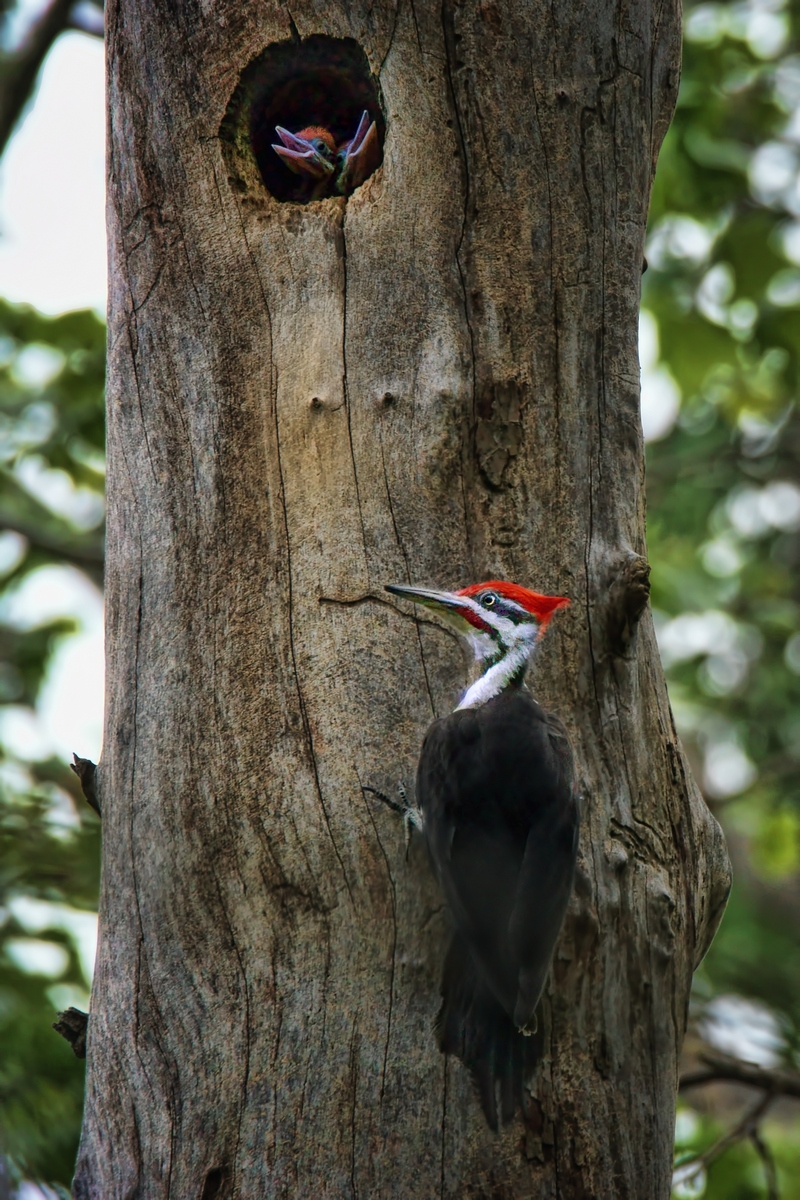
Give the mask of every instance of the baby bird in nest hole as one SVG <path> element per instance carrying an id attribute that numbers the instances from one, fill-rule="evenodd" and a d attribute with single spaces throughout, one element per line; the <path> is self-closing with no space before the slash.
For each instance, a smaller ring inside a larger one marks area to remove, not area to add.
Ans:
<path id="1" fill-rule="evenodd" d="M 376 123 L 370 123 L 368 111 L 364 111 L 354 137 L 337 145 L 332 133 L 324 126 L 309 126 L 294 134 L 281 126 L 275 127 L 282 144 L 271 146 L 293 173 L 306 178 L 312 186 L 309 199 L 315 200 L 337 195 L 348 195 L 363 183 L 379 164 L 381 153 Z"/>

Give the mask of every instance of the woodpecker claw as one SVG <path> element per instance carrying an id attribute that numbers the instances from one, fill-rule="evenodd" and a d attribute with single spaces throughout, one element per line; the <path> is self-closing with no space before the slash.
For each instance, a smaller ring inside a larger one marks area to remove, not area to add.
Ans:
<path id="1" fill-rule="evenodd" d="M 363 792 L 372 794 L 394 811 L 401 815 L 405 814 L 406 807 L 393 800 L 381 791 L 368 785 L 361 785 Z"/>
<path id="2" fill-rule="evenodd" d="M 284 145 L 273 144 L 272 147 L 294 174 L 307 175 L 317 180 L 324 179 L 331 175 L 335 169 L 334 164 L 322 151 L 320 145 L 321 139 L 309 140 L 291 132 L 280 126 L 276 126 L 276 132 Z"/>
<path id="3" fill-rule="evenodd" d="M 356 132 L 352 140 L 340 149 L 339 154 L 342 165 L 336 184 L 337 191 L 345 195 L 360 186 L 375 169 L 379 163 L 380 149 L 376 124 L 374 120 L 370 125 L 368 112 L 364 110 Z"/>
<path id="4" fill-rule="evenodd" d="M 398 793 L 401 799 L 399 803 L 393 800 L 384 793 L 368 785 L 362 785 L 362 792 L 369 792 L 395 812 L 402 816 L 406 849 L 406 855 L 408 855 L 412 826 L 422 832 L 424 827 L 424 816 L 421 810 L 407 803 L 407 792 L 401 781 L 398 785 Z"/>

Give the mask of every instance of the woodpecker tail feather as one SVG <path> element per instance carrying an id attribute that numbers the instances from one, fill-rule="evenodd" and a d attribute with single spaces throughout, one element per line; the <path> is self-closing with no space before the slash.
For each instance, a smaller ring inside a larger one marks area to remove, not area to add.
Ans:
<path id="1" fill-rule="evenodd" d="M 500 1123 L 509 1124 L 518 1109 L 526 1110 L 525 1086 L 531 1078 L 541 1054 L 541 1032 L 531 1035 L 522 1034 L 483 982 L 464 940 L 455 933 L 445 961 L 442 984 L 442 1003 L 436 1022 L 440 1050 L 460 1058 L 472 1075 L 488 1125 L 496 1133 Z"/>

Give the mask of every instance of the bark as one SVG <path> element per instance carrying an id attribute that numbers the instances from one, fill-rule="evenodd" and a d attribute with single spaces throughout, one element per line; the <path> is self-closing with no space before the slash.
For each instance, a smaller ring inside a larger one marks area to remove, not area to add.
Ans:
<path id="1" fill-rule="evenodd" d="M 107 722 L 97 784 L 104 829 L 101 935 L 88 1038 L 88 1092 L 75 1198 L 98 1197 L 668 1197 L 677 1071 L 692 970 L 708 946 L 725 902 L 729 868 L 721 835 L 688 774 L 672 722 L 647 604 L 637 322 L 646 215 L 656 155 L 675 102 L 679 72 L 678 4 L 518 0 L 297 3 L 129 0 L 108 10 L 110 300 Z M 432 1029 L 448 921 L 417 843 L 407 859 L 398 819 L 360 790 L 411 779 L 428 722 L 454 705 L 465 671 L 452 637 L 389 603 L 381 585 L 396 580 L 450 587 L 497 576 L 572 598 L 572 607 L 544 641 L 534 691 L 570 725 L 586 808 L 578 880 L 543 1004 L 546 1056 L 536 1076 L 528 1121 L 491 1135 L 461 1064 L 440 1056 Z M 300 206 L 267 194 L 243 132 L 241 75 L 269 44 L 318 34 L 356 39 L 380 88 L 386 124 L 383 166 L 354 195 Z"/>

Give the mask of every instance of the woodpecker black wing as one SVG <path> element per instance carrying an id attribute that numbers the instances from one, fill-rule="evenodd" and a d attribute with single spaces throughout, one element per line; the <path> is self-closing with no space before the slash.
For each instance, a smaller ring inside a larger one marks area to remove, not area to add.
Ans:
<path id="1" fill-rule="evenodd" d="M 422 749 L 417 780 L 417 800 L 423 812 L 426 838 L 434 869 L 458 931 L 445 971 L 439 1024 L 442 1048 L 459 1054 L 475 1076 L 489 1124 L 496 1124 L 496 1109 L 487 1096 L 500 1083 L 503 1117 L 508 1120 L 509 1086 L 519 1095 L 532 1067 L 531 1051 L 519 1030 L 531 1025 L 571 890 L 577 844 L 578 812 L 573 790 L 571 754 L 563 725 L 547 716 L 524 688 L 511 688 L 480 707 L 457 711 L 432 725 Z"/>
<path id="2" fill-rule="evenodd" d="M 550 788 L 547 796 L 541 796 L 528 836 L 518 878 L 515 900 L 509 923 L 509 938 L 512 957 L 519 964 L 518 989 L 513 1016 L 515 1026 L 521 1030 L 530 1026 L 544 985 L 555 945 L 572 890 L 579 832 L 579 804 L 574 790 L 572 754 L 565 727 L 553 714 L 542 714 L 551 757 L 547 772 Z"/>
<path id="3" fill-rule="evenodd" d="M 436 1020 L 440 1049 L 459 1058 L 469 1070 L 475 1083 L 489 1127 L 497 1131 L 500 1117 L 503 1123 L 511 1122 L 516 1111 L 524 1102 L 524 1085 L 531 1076 L 541 1053 L 541 1030 L 531 1036 L 523 1036 L 486 986 L 464 939 L 455 932 L 444 965 L 442 983 L 442 1004 Z"/>

